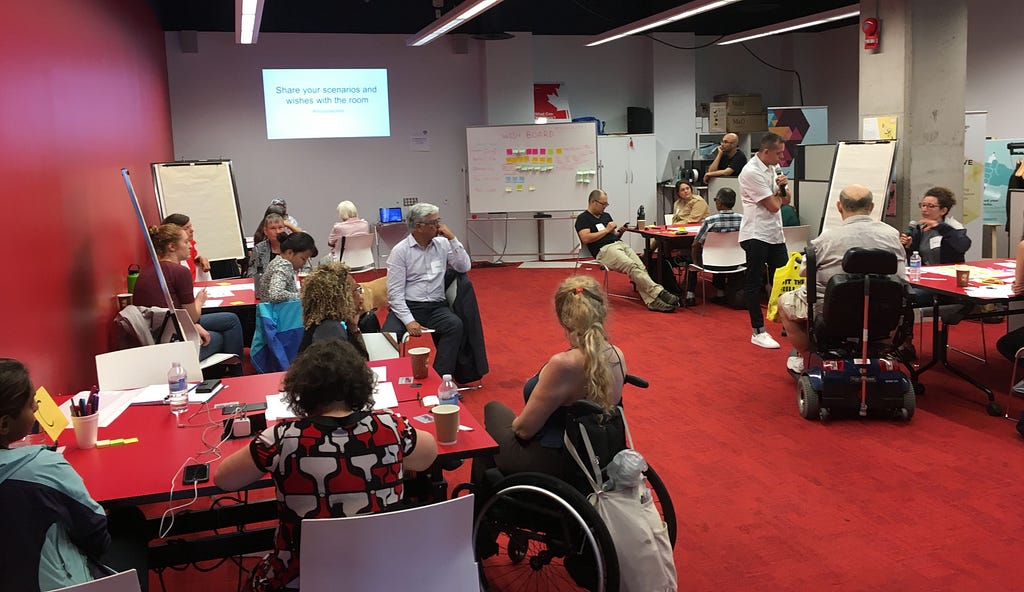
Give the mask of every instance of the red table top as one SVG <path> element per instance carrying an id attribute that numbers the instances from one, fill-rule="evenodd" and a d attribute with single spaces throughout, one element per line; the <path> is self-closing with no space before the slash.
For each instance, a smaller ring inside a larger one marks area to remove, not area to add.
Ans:
<path id="1" fill-rule="evenodd" d="M 996 286 L 1012 284 L 1014 267 L 1007 267 L 1007 263 L 1015 263 L 1015 259 L 1000 258 L 966 262 L 960 265 L 999 272 L 1002 278 L 994 278 L 989 274 L 983 277 L 979 277 L 972 272 L 967 288 L 957 286 L 955 276 L 948 273 L 937 273 L 936 268 L 942 268 L 944 272 L 953 268 L 954 264 L 921 267 L 921 278 L 917 281 L 908 280 L 912 284 L 936 292 L 940 292 L 980 300 L 1007 300 L 1007 296 L 1000 294 L 987 295 L 974 289 L 986 286 Z"/>
<path id="2" fill-rule="evenodd" d="M 210 298 L 222 301 L 216 306 L 208 306 L 204 308 L 223 308 L 233 306 L 243 306 L 247 305 L 252 306 L 256 305 L 255 289 L 240 289 L 232 291 L 233 297 L 229 298 Z M 193 283 L 197 287 L 212 287 L 221 286 L 230 288 L 231 286 L 244 285 L 253 286 L 254 280 L 251 278 L 240 278 L 236 279 L 230 279 L 206 281 L 200 281 Z"/>
<path id="3" fill-rule="evenodd" d="M 93 498 L 101 502 L 145 503 L 166 500 L 172 486 L 176 495 L 186 493 L 190 498 L 193 490 L 182 485 L 179 471 L 190 455 L 196 459 L 187 462 L 210 462 L 213 470 L 219 461 L 214 454 L 200 454 L 221 440 L 223 416 L 220 409 L 212 409 L 213 404 L 228 402 L 252 403 L 265 401 L 265 396 L 279 392 L 284 372 L 223 379 L 224 388 L 210 400 L 209 413 L 199 405 L 191 405 L 183 417 L 187 419 L 199 410 L 204 410 L 186 422 L 195 427 L 177 428 L 175 418 L 164 405 L 132 405 L 108 427 L 99 429 L 99 440 L 138 437 L 139 443 L 103 448 L 77 449 L 72 431 L 66 430 L 59 440 L 66 448 L 63 454 L 80 475 Z M 398 377 L 412 375 L 409 358 L 371 362 L 370 366 L 387 368 L 386 380 L 393 384 L 399 403 L 396 411 L 409 419 L 414 427 L 434 434 L 434 424 L 419 422 L 415 417 L 430 411 L 417 400 L 417 394 L 435 394 L 440 380 L 434 371 L 416 387 L 398 384 Z M 459 422 L 473 431 L 460 431 L 457 444 L 438 445 L 439 457 L 464 458 L 497 451 L 497 444 L 463 405 Z M 251 438 L 229 440 L 220 445 L 221 456 L 225 457 L 248 444 Z M 200 495 L 221 493 L 211 481 L 200 485 Z"/>
<path id="4" fill-rule="evenodd" d="M 696 236 L 696 232 L 686 232 L 686 226 L 700 227 L 700 223 L 695 224 L 679 224 L 656 226 L 647 226 L 643 229 L 638 229 L 631 226 L 626 228 L 626 231 L 638 233 L 646 237 L 657 238 L 673 238 L 683 236 Z"/>

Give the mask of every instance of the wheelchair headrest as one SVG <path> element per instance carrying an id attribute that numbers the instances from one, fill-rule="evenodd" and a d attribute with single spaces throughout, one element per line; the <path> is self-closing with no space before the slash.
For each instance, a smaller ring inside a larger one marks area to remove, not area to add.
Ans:
<path id="1" fill-rule="evenodd" d="M 845 254 L 842 263 L 842 268 L 846 273 L 859 274 L 877 274 L 888 275 L 895 274 L 898 268 L 896 255 L 890 251 L 879 249 L 870 249 L 859 247 L 850 248 Z"/>

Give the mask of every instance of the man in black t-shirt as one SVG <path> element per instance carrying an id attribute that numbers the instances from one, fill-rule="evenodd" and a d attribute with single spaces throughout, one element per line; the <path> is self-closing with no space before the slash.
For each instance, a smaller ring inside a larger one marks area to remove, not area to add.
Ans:
<path id="1" fill-rule="evenodd" d="M 643 263 L 634 251 L 619 238 L 624 229 L 617 229 L 617 225 L 606 211 L 608 200 L 607 194 L 598 188 L 590 193 L 588 200 L 588 208 L 577 217 L 575 227 L 583 247 L 594 257 L 596 261 L 610 270 L 626 274 L 630 277 L 643 301 L 651 311 L 673 312 L 679 303 L 679 298 L 652 280 Z"/>
<path id="2" fill-rule="evenodd" d="M 742 151 L 738 150 L 739 139 L 736 133 L 727 133 L 723 138 L 714 160 L 709 167 L 703 178 L 704 182 L 708 183 L 712 177 L 737 177 L 748 161 Z"/>

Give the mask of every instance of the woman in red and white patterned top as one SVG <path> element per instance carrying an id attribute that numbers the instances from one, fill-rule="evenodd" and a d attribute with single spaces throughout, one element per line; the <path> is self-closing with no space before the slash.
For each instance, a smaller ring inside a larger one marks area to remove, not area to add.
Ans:
<path id="1" fill-rule="evenodd" d="M 311 345 L 293 361 L 284 379 L 285 400 L 300 419 L 280 422 L 259 434 L 248 447 L 235 453 L 219 464 L 213 481 L 224 490 L 239 490 L 269 474 L 276 484 L 279 522 L 274 548 L 253 571 L 248 589 L 262 592 L 298 588 L 301 520 L 342 517 L 380 512 L 403 499 L 403 470 L 419 471 L 428 468 L 438 453 L 432 434 L 413 428 L 404 417 L 388 411 L 373 411 L 374 374 L 350 344 L 335 340 Z"/>

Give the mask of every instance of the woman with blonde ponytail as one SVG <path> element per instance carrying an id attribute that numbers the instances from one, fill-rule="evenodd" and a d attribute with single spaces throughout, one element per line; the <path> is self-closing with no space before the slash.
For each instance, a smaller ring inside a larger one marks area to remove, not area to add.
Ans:
<path id="1" fill-rule="evenodd" d="M 526 471 L 542 472 L 560 476 L 572 471 L 563 453 L 564 416 L 566 407 L 581 399 L 592 400 L 608 410 L 620 402 L 626 369 L 623 353 L 609 342 L 604 325 L 607 314 L 607 299 L 598 282 L 589 276 L 578 275 L 569 277 L 560 284 L 555 295 L 555 311 L 569 344 L 569 349 L 555 354 L 524 386 L 525 407 L 518 417 L 505 405 L 494 400 L 485 406 L 485 427 L 499 445 L 499 452 L 490 463 L 482 459 L 474 465 L 474 479 L 479 478 L 484 470 L 495 465 L 505 474 Z"/>

